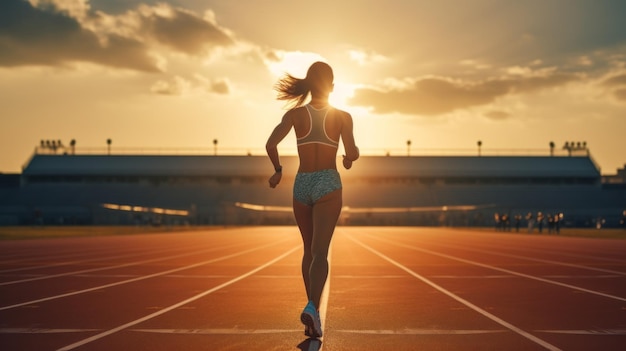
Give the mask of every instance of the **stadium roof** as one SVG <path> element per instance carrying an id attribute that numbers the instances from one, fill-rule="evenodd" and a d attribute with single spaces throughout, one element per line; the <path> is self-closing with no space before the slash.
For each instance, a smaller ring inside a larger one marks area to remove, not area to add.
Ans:
<path id="1" fill-rule="evenodd" d="M 341 170 L 343 177 L 442 177 L 446 178 L 469 177 L 491 178 L 498 177 L 550 177 L 573 178 L 600 178 L 600 171 L 589 156 L 460 156 L 406 156 L 402 157 L 376 156 L 362 156 L 350 171 Z M 264 176 L 271 176 L 272 166 L 267 156 L 223 156 L 143 155 L 47 155 L 35 154 L 23 171 L 24 176 Z M 281 160 L 286 176 L 293 175 L 297 169 L 298 161 L 296 156 L 282 156 Z M 338 159 L 339 168 L 342 160 Z"/>

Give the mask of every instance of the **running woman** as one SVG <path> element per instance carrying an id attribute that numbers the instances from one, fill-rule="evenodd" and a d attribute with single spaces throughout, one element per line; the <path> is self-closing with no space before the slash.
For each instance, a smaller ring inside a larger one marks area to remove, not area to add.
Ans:
<path id="1" fill-rule="evenodd" d="M 293 211 L 303 242 L 302 274 L 306 291 L 308 302 L 301 315 L 301 320 L 305 327 L 305 335 L 312 337 L 322 337 L 322 329 L 319 313 L 321 296 L 328 274 L 328 262 L 327 258 L 331 239 L 342 208 L 342 183 L 336 166 L 337 152 L 340 138 L 344 146 L 343 166 L 347 169 L 351 169 L 353 161 L 359 159 L 359 150 L 355 143 L 353 132 L 353 122 L 350 114 L 329 105 L 328 98 L 334 87 L 334 78 L 332 69 L 327 63 L 315 62 L 310 66 L 304 79 L 296 78 L 288 74 L 277 82 L 275 88 L 278 93 L 277 99 L 291 102 L 291 108 L 284 115 L 280 123 L 275 127 L 266 144 L 267 152 L 276 172 L 269 178 L 269 187 L 274 188 L 281 182 L 282 172 L 277 146 L 293 128 L 296 135 L 299 160 L 299 167 L 295 179 L 293 191 Z M 310 94 L 311 100 L 305 104 Z"/>

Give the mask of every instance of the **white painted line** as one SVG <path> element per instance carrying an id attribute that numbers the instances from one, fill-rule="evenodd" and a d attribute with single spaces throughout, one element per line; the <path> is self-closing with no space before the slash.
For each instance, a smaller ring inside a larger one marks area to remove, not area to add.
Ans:
<path id="1" fill-rule="evenodd" d="M 626 298 L 584 288 L 539 277 L 515 271 L 473 261 L 429 250 L 416 247 L 411 245 L 407 245 L 398 243 L 377 237 L 369 236 L 371 238 L 397 246 L 406 248 L 422 252 L 456 261 L 465 263 L 506 273 L 534 280 L 554 285 L 565 287 L 571 289 L 588 293 L 620 301 L 626 302 Z"/>
<path id="2" fill-rule="evenodd" d="M 63 329 L 41 328 L 0 328 L 0 334 L 45 334 L 68 333 L 72 333 L 91 332 L 101 330 L 99 329 Z"/>
<path id="3" fill-rule="evenodd" d="M 402 279 L 407 277 L 404 275 L 335 275 L 334 278 L 337 279 L 377 279 L 375 280 L 384 279 Z"/>
<path id="4" fill-rule="evenodd" d="M 479 313 L 497 323 L 537 344 L 549 350 L 556 351 L 560 351 L 559 348 L 537 337 L 494 315 L 449 291 L 438 285 L 426 278 L 416 273 L 410 269 L 394 260 L 374 249 L 351 236 L 346 236 L 351 240 L 371 252 L 411 275 L 444 294 Z"/>
<path id="5" fill-rule="evenodd" d="M 626 335 L 626 330 L 612 329 L 603 329 L 601 330 L 537 330 L 537 332 L 548 333 L 560 334 L 577 335 L 601 335 L 616 336 L 614 335 L 622 336 Z"/>
<path id="6" fill-rule="evenodd" d="M 205 252 L 216 251 L 222 248 L 211 248 L 212 249 L 207 249 L 190 252 L 154 259 L 145 260 L 126 263 L 113 266 L 109 266 L 82 270 L 69 272 L 50 275 L 41 276 L 33 278 L 4 282 L 0 283 L 0 286 L 10 285 L 14 284 L 34 281 L 54 278 L 81 274 L 86 273 L 120 268 L 138 265 L 155 262 L 198 254 Z M 223 248 L 229 248 L 238 245 L 234 244 Z"/>
<path id="7" fill-rule="evenodd" d="M 535 258 L 521 255 L 517 255 L 508 253 L 502 253 L 495 251 L 476 249 L 469 248 L 450 244 L 436 244 L 434 245 L 460 249 L 467 251 L 477 252 L 484 253 L 490 255 L 500 256 L 521 259 L 529 261 L 545 263 L 556 265 L 571 267 L 601 272 L 621 275 L 626 277 L 626 272 L 600 268 L 570 263 L 558 261 Z"/>
<path id="8" fill-rule="evenodd" d="M 81 346 L 100 339 L 143 322 L 171 311 L 184 305 L 194 301 L 246 278 L 265 268 L 266 268 L 288 256 L 300 248 L 300 244 L 277 257 L 229 281 L 182 301 L 156 312 L 151 314 L 127 323 L 74 343 L 58 349 L 57 351 L 62 351 L 71 350 Z"/>
<path id="9" fill-rule="evenodd" d="M 131 329 L 130 331 L 147 333 L 170 334 L 190 334 L 213 335 L 235 335 L 258 334 L 269 334 L 292 333 L 302 333 L 302 329 L 249 329 L 227 328 L 219 328 L 217 329 Z"/>
<path id="10" fill-rule="evenodd" d="M 386 335 L 460 335 L 483 334 L 501 333 L 510 332 L 509 330 L 451 330 L 429 329 L 403 329 L 401 330 L 336 330 L 336 332 L 344 333 L 361 334 Z"/>
<path id="11" fill-rule="evenodd" d="M 446 275 L 434 275 L 429 277 L 431 278 L 444 279 L 506 279 L 515 278 L 514 276 L 508 275 L 480 275 L 468 276 Z"/>
<path id="12" fill-rule="evenodd" d="M 0 311 L 33 304 L 76 295 L 125 284 L 161 276 L 168 275 L 172 273 L 181 271 L 197 267 L 231 258 L 235 257 L 255 251 L 271 246 L 275 245 L 286 240 L 283 240 L 240 252 L 233 254 L 217 258 L 178 268 L 138 277 L 121 281 L 72 292 L 24 302 L 16 304 L 0 307 Z"/>
<path id="13" fill-rule="evenodd" d="M 325 334 L 324 328 L 326 325 L 326 319 L 330 286 L 331 275 L 332 257 L 333 246 L 331 241 L 329 249 L 327 260 L 328 260 L 328 273 L 325 285 L 321 296 L 320 303 L 320 307 L 319 311 L 323 334 Z M 315 350 L 316 351 L 321 351 L 323 343 L 322 344 L 323 337 L 319 338 L 319 344 L 313 340 L 309 343 L 309 351 Z"/>
<path id="14" fill-rule="evenodd" d="M 0 273 L 4 274 L 5 273 L 29 270 L 44 269 L 54 267 L 70 265 L 80 263 L 95 262 L 105 260 L 114 259 L 152 254 L 158 252 L 173 251 L 169 249 L 153 251 L 149 249 L 115 256 L 104 256 L 83 260 L 68 261 L 42 265 L 21 267 L 9 269 L 0 270 Z M 104 254 L 110 252 L 110 248 L 95 251 L 76 253 L 70 255 L 66 255 L 67 258 L 75 256 L 85 256 L 87 255 L 91 257 L 96 254 L 101 255 L 103 250 Z M 48 256 L 40 257 L 35 258 L 39 261 L 46 260 L 58 260 L 59 258 L 52 255 Z"/>

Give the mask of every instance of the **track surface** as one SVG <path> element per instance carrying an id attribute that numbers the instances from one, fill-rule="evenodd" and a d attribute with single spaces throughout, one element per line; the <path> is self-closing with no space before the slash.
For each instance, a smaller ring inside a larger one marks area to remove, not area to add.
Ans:
<path id="1" fill-rule="evenodd" d="M 9 351 L 34 350 L 378 350 L 626 350 L 626 241 L 464 231 L 459 229 L 391 227 L 338 227 L 330 252 L 331 272 L 322 303 L 323 340 L 306 340 L 298 317 L 306 302 L 300 273 L 301 243 L 296 227 L 246 227 L 212 231 L 0 242 L 0 349 Z"/>

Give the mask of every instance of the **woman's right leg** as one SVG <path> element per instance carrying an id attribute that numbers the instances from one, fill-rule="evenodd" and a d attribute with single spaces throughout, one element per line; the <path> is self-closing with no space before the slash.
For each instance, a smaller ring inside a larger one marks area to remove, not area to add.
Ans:
<path id="1" fill-rule="evenodd" d="M 320 302 L 323 289 L 327 279 L 329 267 L 328 258 L 328 254 L 331 241 L 342 207 L 342 189 L 338 189 L 326 195 L 317 201 L 313 207 L 312 215 L 313 233 L 311 247 L 312 260 L 309 273 L 310 279 L 310 298 L 318 310 L 320 307 Z"/>

